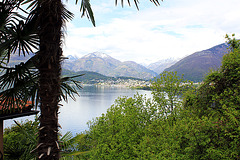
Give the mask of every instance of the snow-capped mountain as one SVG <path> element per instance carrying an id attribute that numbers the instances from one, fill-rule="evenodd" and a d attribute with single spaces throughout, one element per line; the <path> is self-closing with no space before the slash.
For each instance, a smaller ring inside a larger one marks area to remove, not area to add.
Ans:
<path id="1" fill-rule="evenodd" d="M 82 57 L 83 58 L 92 58 L 96 57 L 101 58 L 111 58 L 111 56 L 107 55 L 107 54 L 99 52 L 92 52 L 94 53 L 90 53 Z"/>
<path id="2" fill-rule="evenodd" d="M 132 61 L 122 62 L 118 60 L 113 58 L 107 54 L 98 52 L 94 52 L 86 55 L 81 58 L 77 59 L 78 60 L 70 61 L 66 60 L 63 65 L 63 68 L 66 69 L 74 71 L 91 71 L 103 74 L 103 75 L 115 77 L 123 76 L 128 77 L 132 77 L 144 79 L 148 79 L 152 78 L 157 75 L 154 71 L 150 70 L 143 66 Z"/>
<path id="3" fill-rule="evenodd" d="M 174 64 L 179 60 L 181 59 L 171 58 L 166 58 L 168 59 L 163 59 L 158 61 L 154 63 L 152 63 L 146 67 L 151 70 L 152 70 L 157 73 L 159 74 L 163 72 L 164 70 L 164 69 L 168 68 Z"/>
<path id="4" fill-rule="evenodd" d="M 73 56 L 74 55 L 70 55 L 66 57 L 69 59 L 67 60 L 75 60 L 79 59 L 79 57 L 75 55 Z"/>

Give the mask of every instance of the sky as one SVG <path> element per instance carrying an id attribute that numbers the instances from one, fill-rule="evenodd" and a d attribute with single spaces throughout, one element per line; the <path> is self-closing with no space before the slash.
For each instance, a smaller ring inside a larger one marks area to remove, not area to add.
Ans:
<path id="1" fill-rule="evenodd" d="M 65 3 L 67 8 L 75 14 L 74 19 L 66 24 L 66 31 L 63 49 L 65 56 L 71 55 L 81 57 L 87 54 L 95 52 L 100 52 L 105 53 L 121 61 L 134 61 L 141 64 L 149 64 L 163 59 L 172 58 L 182 58 L 195 52 L 207 49 L 219 44 L 226 42 L 225 35 L 235 33 L 237 38 L 239 38 L 240 32 L 240 0 L 168 0 L 160 1 L 161 5 L 157 7 L 148 0 L 139 0 L 139 12 L 134 5 L 134 1 L 130 0 L 132 7 L 128 7 L 127 0 L 124 0 L 124 8 L 119 4 L 115 7 L 115 0 L 90 0 L 96 23 L 96 28 L 92 24 L 86 17 L 81 18 L 81 14 L 79 10 L 80 4 L 76 5 L 70 2 Z"/>

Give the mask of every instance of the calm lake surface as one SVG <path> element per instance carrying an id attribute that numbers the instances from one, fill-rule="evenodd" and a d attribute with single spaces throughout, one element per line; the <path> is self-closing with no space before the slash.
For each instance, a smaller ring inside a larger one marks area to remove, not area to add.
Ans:
<path id="1" fill-rule="evenodd" d="M 87 122 L 95 118 L 100 116 L 107 111 L 107 110 L 114 102 L 119 96 L 124 96 L 133 97 L 133 95 L 137 93 L 145 95 L 149 98 L 151 97 L 151 91 L 139 90 L 133 90 L 126 88 L 122 87 L 102 86 L 97 86 L 93 85 L 91 86 L 85 86 L 79 91 L 80 97 L 76 97 L 76 101 L 71 100 L 73 99 L 68 99 L 68 103 L 62 102 L 62 107 L 60 108 L 59 121 L 60 125 L 62 126 L 61 133 L 64 134 L 68 131 L 70 131 L 74 134 L 82 132 L 89 129 L 88 128 Z M 14 123 L 13 120 L 4 120 L 4 127 L 9 127 Z M 26 119 L 34 120 L 34 116 L 29 116 L 25 118 L 21 118 L 13 119 L 19 121 L 23 121 Z"/>

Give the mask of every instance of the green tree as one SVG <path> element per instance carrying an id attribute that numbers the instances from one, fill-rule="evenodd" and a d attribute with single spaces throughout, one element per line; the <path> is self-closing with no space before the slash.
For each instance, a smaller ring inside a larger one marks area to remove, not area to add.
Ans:
<path id="1" fill-rule="evenodd" d="M 189 88 L 192 88 L 193 86 L 191 81 L 184 80 L 182 75 L 182 77 L 177 76 L 177 72 L 164 72 L 160 74 L 160 78 L 155 77 L 153 81 L 151 81 L 151 88 L 154 101 L 158 104 L 159 108 L 159 110 L 165 118 L 169 117 L 169 116 L 174 118 L 176 115 L 176 110 L 181 104 L 181 98 L 180 98 L 185 91 Z"/>
<path id="2" fill-rule="evenodd" d="M 239 144 L 238 140 L 240 135 L 239 124 L 239 114 L 240 116 L 239 107 L 240 102 L 239 95 L 239 86 L 240 82 L 239 79 L 240 75 L 239 72 L 240 58 L 239 41 L 234 38 L 232 39 L 228 39 L 230 46 L 230 52 L 223 57 L 222 66 L 217 70 L 210 73 L 206 77 L 203 82 L 197 90 L 190 95 L 186 96 L 185 103 L 185 109 L 189 111 L 193 117 L 195 117 L 205 123 L 201 123 L 201 127 L 199 129 L 199 134 L 208 139 L 205 144 L 201 147 L 203 152 L 202 157 L 206 157 L 203 159 L 239 159 L 240 153 L 238 148 Z"/>
<path id="3" fill-rule="evenodd" d="M 145 134 L 145 130 L 149 123 L 151 123 L 152 114 L 155 107 L 151 105 L 153 104 L 141 95 L 135 95 L 134 98 L 126 98 L 128 97 L 118 98 L 115 102 L 115 104 L 111 106 L 108 110 L 106 114 L 102 114 L 102 116 L 97 118 L 89 123 L 90 129 L 88 133 L 93 142 L 93 148 L 91 151 L 91 159 L 128 159 L 139 158 L 139 145 L 142 139 Z"/>
<path id="4" fill-rule="evenodd" d="M 184 86 L 183 80 L 176 76 L 176 73 L 171 72 L 162 74 L 161 78 L 152 82 L 152 87 L 153 99 L 151 100 L 141 95 L 136 95 L 132 98 L 128 98 L 126 97 L 117 99 L 112 107 L 108 109 L 107 113 L 89 123 L 90 127 L 88 134 L 92 140 L 93 144 L 93 147 L 91 151 L 91 159 L 167 159 L 175 159 L 179 156 L 182 156 L 182 159 L 187 159 L 187 156 L 184 156 L 184 152 L 181 152 L 181 147 L 188 144 L 181 140 L 183 136 L 182 134 L 187 133 L 187 126 L 185 125 L 186 121 L 181 114 L 182 110 L 181 111 L 182 104 L 179 96 L 191 85 L 191 83 Z M 168 98 L 167 95 L 171 95 Z"/>

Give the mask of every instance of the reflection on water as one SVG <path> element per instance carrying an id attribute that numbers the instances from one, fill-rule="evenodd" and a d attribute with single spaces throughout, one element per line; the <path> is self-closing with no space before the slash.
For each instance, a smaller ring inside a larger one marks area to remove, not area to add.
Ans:
<path id="1" fill-rule="evenodd" d="M 68 131 L 70 131 L 74 133 L 79 133 L 88 130 L 87 122 L 92 119 L 96 117 L 101 116 L 102 113 L 106 113 L 107 110 L 114 102 L 119 96 L 126 96 L 131 97 L 138 92 L 140 94 L 146 95 L 147 97 L 151 97 L 151 93 L 150 91 L 138 90 L 133 90 L 126 88 L 115 87 L 97 86 L 84 86 L 82 90 L 79 91 L 80 97 L 76 97 L 76 101 L 71 100 L 73 99 L 68 99 L 68 103 L 62 102 L 63 106 L 63 107 L 60 108 L 59 121 L 60 125 L 61 123 L 62 128 L 61 132 L 64 134 Z M 4 121 L 5 128 L 6 127 L 10 126 L 13 122 L 13 120 L 8 120 Z M 25 118 L 33 120 L 35 116 L 30 116 Z M 24 120 L 24 118 L 19 118 L 21 119 L 15 119 L 18 120 Z"/>

